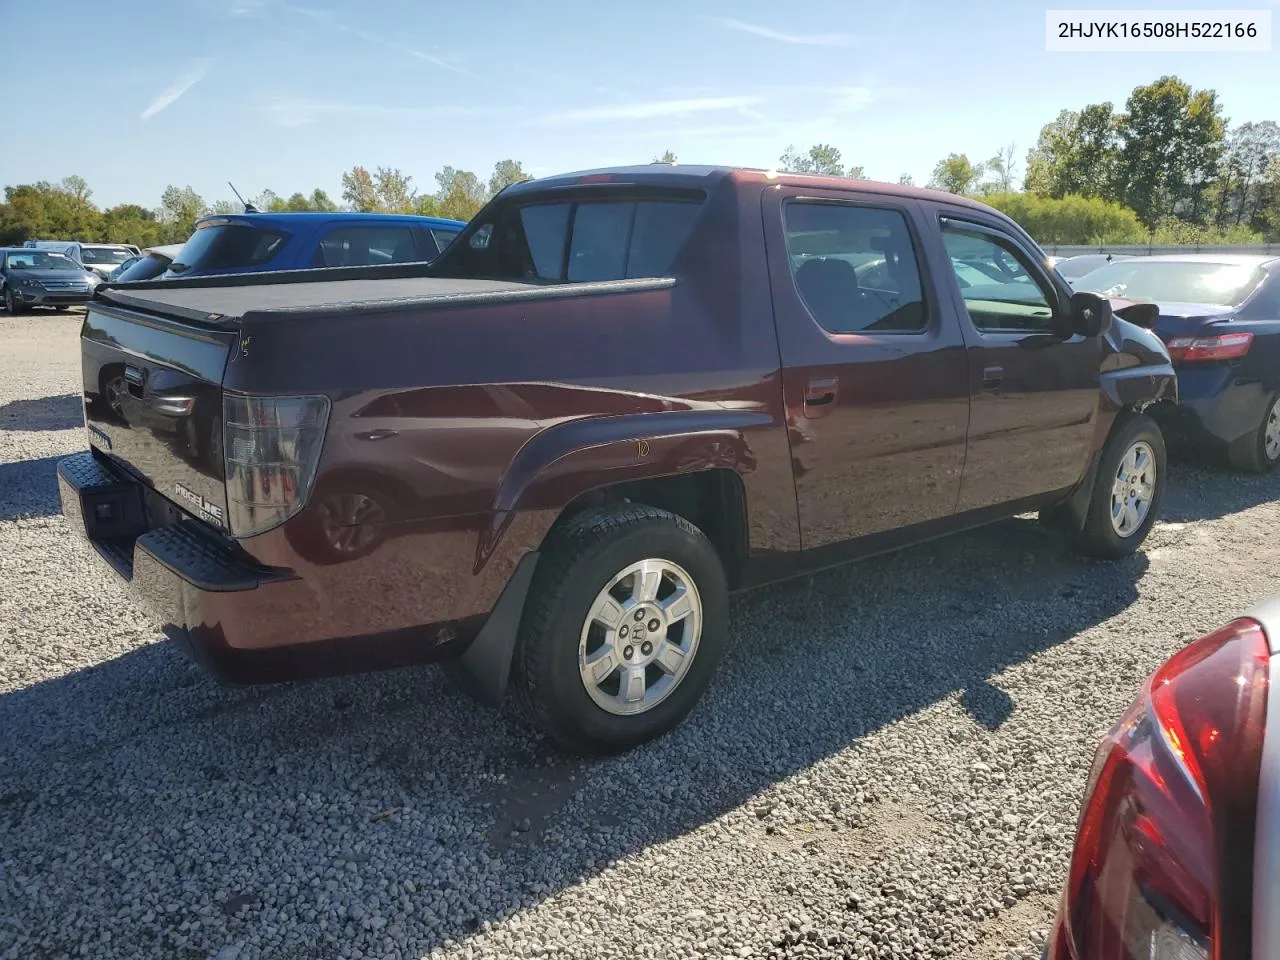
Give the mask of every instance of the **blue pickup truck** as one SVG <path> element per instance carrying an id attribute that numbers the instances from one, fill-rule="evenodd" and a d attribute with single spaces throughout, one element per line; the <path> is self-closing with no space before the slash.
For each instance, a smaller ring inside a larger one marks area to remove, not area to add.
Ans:
<path id="1" fill-rule="evenodd" d="M 288 270 L 321 267 L 359 266 L 433 260 L 465 226 L 463 221 L 408 215 L 349 213 L 252 213 L 206 216 L 197 221 L 192 235 L 168 264 L 144 258 L 112 279 L 119 281 L 147 280 L 162 275 L 169 277 Z"/>

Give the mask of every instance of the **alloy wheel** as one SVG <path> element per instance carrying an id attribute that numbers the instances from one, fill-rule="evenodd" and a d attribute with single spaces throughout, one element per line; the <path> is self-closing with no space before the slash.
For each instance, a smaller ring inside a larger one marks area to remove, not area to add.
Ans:
<path id="1" fill-rule="evenodd" d="M 578 660 L 581 680 L 591 699 L 602 709 L 615 715 L 634 715 L 648 712 L 668 697 L 685 678 L 697 652 L 703 621 L 702 601 L 692 576 L 679 565 L 663 559 L 646 559 L 625 567 L 600 591 L 591 606 L 580 635 Z"/>
<path id="2" fill-rule="evenodd" d="M 1122 538 L 1132 536 L 1142 527 L 1150 511 L 1156 488 L 1156 461 L 1153 449 L 1146 441 L 1138 441 L 1129 447 L 1121 459 L 1114 478 L 1111 499 L 1111 523 L 1116 534 Z"/>

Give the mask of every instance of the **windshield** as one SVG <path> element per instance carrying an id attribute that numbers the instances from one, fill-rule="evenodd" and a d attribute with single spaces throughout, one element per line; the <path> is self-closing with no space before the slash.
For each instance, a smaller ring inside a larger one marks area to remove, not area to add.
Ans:
<path id="1" fill-rule="evenodd" d="M 1264 277 L 1264 271 L 1254 265 L 1210 262 L 1144 261 L 1136 259 L 1110 264 L 1088 273 L 1073 285 L 1078 289 L 1126 299 L 1231 306 L 1239 304 L 1254 290 Z"/>
<path id="2" fill-rule="evenodd" d="M 4 263 L 7 270 L 62 270 L 80 272 L 84 272 L 82 266 L 62 254 L 34 250 L 8 254 Z"/>
<path id="3" fill-rule="evenodd" d="M 113 265 L 122 263 L 134 255 L 132 251 L 122 247 L 98 247 L 82 246 L 81 251 L 81 261 L 86 264 Z"/>
<path id="4" fill-rule="evenodd" d="M 176 274 L 194 270 L 231 270 L 259 266 L 271 260 L 283 244 L 285 234 L 250 225 L 224 223 L 198 228 L 174 258 L 169 269 Z"/>

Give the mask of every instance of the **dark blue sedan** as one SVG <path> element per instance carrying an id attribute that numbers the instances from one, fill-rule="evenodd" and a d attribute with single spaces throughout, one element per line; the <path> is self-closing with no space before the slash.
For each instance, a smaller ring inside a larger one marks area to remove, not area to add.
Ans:
<path id="1" fill-rule="evenodd" d="M 1156 303 L 1161 308 L 1156 331 L 1165 343 L 1178 373 L 1179 405 L 1151 410 L 1170 439 L 1226 454 L 1235 467 L 1256 472 L 1268 471 L 1280 463 L 1280 256 L 1204 254 L 1140 257 L 1111 263 L 1087 274 L 1073 286 L 1108 296 Z"/>

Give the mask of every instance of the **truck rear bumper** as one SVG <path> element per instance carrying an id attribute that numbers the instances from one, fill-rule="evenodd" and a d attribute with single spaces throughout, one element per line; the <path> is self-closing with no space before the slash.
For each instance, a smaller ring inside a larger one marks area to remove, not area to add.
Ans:
<path id="1" fill-rule="evenodd" d="M 147 488 L 87 452 L 60 460 L 56 470 L 63 513 L 118 575 L 125 580 L 136 599 L 162 623 L 162 631 L 202 667 L 226 682 L 253 682 L 254 665 L 245 662 L 246 652 L 234 650 L 227 642 L 223 623 L 205 616 L 210 595 L 272 589 L 295 578 L 289 572 L 262 567 L 245 560 L 203 530 L 198 522 L 184 518 Z"/>
<path id="2" fill-rule="evenodd" d="M 289 681 L 329 675 L 391 668 L 443 659 L 462 653 L 484 624 L 484 616 L 451 622 L 445 643 L 431 624 L 355 636 L 309 636 L 295 625 L 312 622 L 315 601 L 311 586 L 290 569 L 262 566 L 241 552 L 235 543 L 188 516 L 149 488 L 88 451 L 59 461 L 57 472 L 63 512 L 107 563 L 123 579 L 138 602 L 160 622 L 163 633 L 200 666 L 224 682 L 243 684 Z"/>

